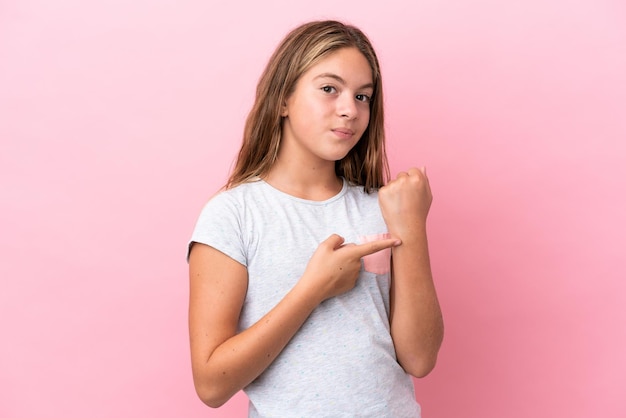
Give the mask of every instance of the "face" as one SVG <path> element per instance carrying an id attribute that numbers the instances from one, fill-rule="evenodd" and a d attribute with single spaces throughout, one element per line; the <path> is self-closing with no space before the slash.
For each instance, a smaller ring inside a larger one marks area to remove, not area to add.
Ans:
<path id="1" fill-rule="evenodd" d="M 370 99 L 373 93 L 373 80 L 371 68 L 365 57 L 355 48 L 342 48 L 325 57 L 303 74 L 298 81 L 294 91 L 288 98 L 283 108 L 283 134 L 279 156 L 298 160 L 303 164 L 316 166 L 326 164 L 334 166 L 334 162 L 343 159 L 359 140 L 368 126 L 370 113 Z"/>

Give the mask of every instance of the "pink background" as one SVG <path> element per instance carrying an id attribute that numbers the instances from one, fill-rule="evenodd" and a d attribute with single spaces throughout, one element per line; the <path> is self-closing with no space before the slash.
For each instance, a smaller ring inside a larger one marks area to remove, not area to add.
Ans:
<path id="1" fill-rule="evenodd" d="M 446 335 L 437 369 L 415 386 L 425 417 L 623 417 L 626 382 L 626 316 L 624 250 L 626 246 L 626 7 L 622 0 L 426 1 L 415 2 L 392 0 L 368 4 L 358 0 L 302 2 L 275 0 L 262 2 L 148 1 L 11 0 L 0 3 L 0 333 L 0 417 L 242 417 L 247 400 L 240 394 L 220 410 L 210 410 L 197 399 L 192 387 L 186 325 L 187 287 L 186 243 L 203 202 L 223 183 L 239 145 L 243 125 L 259 74 L 278 41 L 295 25 L 315 18 L 338 18 L 359 25 L 369 34 L 381 58 L 386 91 L 390 156 L 394 173 L 413 165 L 427 165 L 435 197 L 429 224 L 433 266 L 446 321 Z"/>

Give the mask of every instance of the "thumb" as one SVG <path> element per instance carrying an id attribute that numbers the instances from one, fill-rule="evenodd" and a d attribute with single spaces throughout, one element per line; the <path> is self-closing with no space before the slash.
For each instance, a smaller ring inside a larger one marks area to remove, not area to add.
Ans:
<path id="1" fill-rule="evenodd" d="M 343 244 L 345 240 L 344 238 L 337 234 L 332 234 L 331 236 L 326 239 L 323 243 L 323 244 L 328 246 L 334 250 L 338 249 Z"/>

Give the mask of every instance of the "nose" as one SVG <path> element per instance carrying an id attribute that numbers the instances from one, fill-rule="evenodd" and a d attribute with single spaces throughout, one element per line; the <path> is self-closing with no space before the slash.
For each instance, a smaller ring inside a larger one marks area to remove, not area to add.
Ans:
<path id="1" fill-rule="evenodd" d="M 348 120 L 355 119 L 357 116 L 358 110 L 356 104 L 355 99 L 352 94 L 345 93 L 340 95 L 337 100 L 337 112 L 340 117 L 350 119 Z"/>

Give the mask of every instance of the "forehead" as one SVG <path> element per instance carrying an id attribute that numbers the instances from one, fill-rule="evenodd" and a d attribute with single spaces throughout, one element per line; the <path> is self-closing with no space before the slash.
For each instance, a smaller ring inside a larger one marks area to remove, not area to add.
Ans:
<path id="1" fill-rule="evenodd" d="M 332 52 L 320 59 L 301 76 L 304 78 L 314 79 L 322 76 L 331 74 L 337 76 L 351 84 L 365 85 L 373 83 L 373 78 L 372 69 L 366 57 L 356 48 L 350 47 L 348 48 L 342 48 Z"/>

